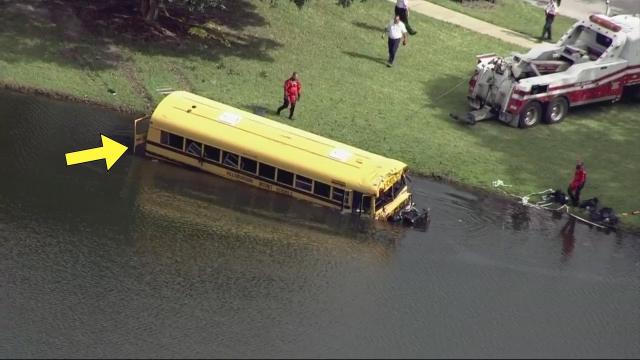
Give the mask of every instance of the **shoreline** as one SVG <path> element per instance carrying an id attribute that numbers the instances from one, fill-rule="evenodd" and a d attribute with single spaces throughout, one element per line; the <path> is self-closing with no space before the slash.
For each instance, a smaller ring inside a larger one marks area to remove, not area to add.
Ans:
<path id="1" fill-rule="evenodd" d="M 6 90 L 25 95 L 32 95 L 44 97 L 54 100 L 88 105 L 98 107 L 110 111 L 116 111 L 125 114 L 135 116 L 142 116 L 149 113 L 143 110 L 127 106 L 120 106 L 74 95 L 50 90 L 4 82 L 0 82 L 0 88 Z M 412 170 L 413 174 L 430 180 L 449 185 L 454 186 L 462 190 L 482 196 L 488 196 L 493 197 L 502 201 L 510 201 L 516 203 L 520 203 L 512 197 L 496 189 L 489 186 L 485 187 L 477 186 L 468 184 L 446 175 L 442 175 L 434 172 L 428 173 L 417 170 Z M 609 231 L 618 232 L 623 232 L 635 235 L 640 235 L 640 226 L 634 226 L 628 223 L 625 223 L 623 218 L 618 214 L 620 221 L 618 228 Z"/>
<path id="2" fill-rule="evenodd" d="M 112 111 L 115 111 L 136 116 L 145 113 L 145 110 L 137 109 L 129 106 L 119 105 L 98 101 L 87 97 L 83 97 L 53 90 L 50 90 L 8 82 L 0 81 L 0 89 L 11 91 L 26 95 L 31 95 L 42 96 L 50 99 L 74 103 L 84 104 L 101 108 Z"/>

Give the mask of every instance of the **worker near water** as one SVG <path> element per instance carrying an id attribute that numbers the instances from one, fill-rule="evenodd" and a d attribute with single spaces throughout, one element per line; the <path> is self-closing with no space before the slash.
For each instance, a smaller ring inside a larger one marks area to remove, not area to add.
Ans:
<path id="1" fill-rule="evenodd" d="M 417 32 L 413 30 L 409 24 L 408 16 L 409 10 L 409 0 L 397 0 L 396 2 L 395 11 L 395 15 L 400 17 L 400 21 L 402 21 L 406 27 L 410 35 L 415 35 Z"/>
<path id="2" fill-rule="evenodd" d="M 404 24 L 400 19 L 400 18 L 397 14 L 386 28 L 385 31 L 388 37 L 388 48 L 389 56 L 387 64 L 388 68 L 392 66 L 395 59 L 396 54 L 399 47 L 400 42 L 402 42 L 403 46 L 407 44 L 407 30 Z M 382 36 L 384 39 L 384 34 Z"/>
<path id="3" fill-rule="evenodd" d="M 578 206 L 580 199 L 580 193 L 584 186 L 586 182 L 587 175 L 586 171 L 584 167 L 584 162 L 578 161 L 576 165 L 576 169 L 574 175 L 574 177 L 569 186 L 568 191 L 568 195 L 571 201 L 573 206 Z"/>
<path id="4" fill-rule="evenodd" d="M 551 40 L 552 36 L 552 24 L 558 11 L 558 5 L 556 0 L 548 0 L 548 3 L 545 8 L 545 24 L 543 29 L 542 38 L 543 39 Z"/>
<path id="5" fill-rule="evenodd" d="M 277 114 L 280 115 L 280 112 L 290 106 L 289 119 L 293 119 L 294 112 L 296 103 L 301 97 L 302 86 L 298 76 L 297 72 L 293 72 L 290 78 L 285 81 L 284 86 L 284 94 L 283 105 L 277 109 Z"/>

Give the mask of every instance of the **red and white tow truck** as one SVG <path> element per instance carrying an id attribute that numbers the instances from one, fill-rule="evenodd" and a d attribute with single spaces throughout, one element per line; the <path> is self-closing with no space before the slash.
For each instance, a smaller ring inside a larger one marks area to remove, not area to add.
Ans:
<path id="1" fill-rule="evenodd" d="M 640 101 L 640 15 L 620 15 L 611 17 L 595 14 L 588 19 L 577 22 L 557 43 L 537 46 L 524 55 L 517 54 L 504 58 L 492 54 L 478 55 L 475 73 L 469 82 L 469 103 L 473 110 L 461 116 L 451 114 L 455 118 L 473 124 L 481 120 L 496 118 L 514 127 L 527 128 L 535 125 L 541 121 L 552 124 L 563 121 L 570 107 L 602 101 L 617 102 L 625 92 L 629 92 Z"/>

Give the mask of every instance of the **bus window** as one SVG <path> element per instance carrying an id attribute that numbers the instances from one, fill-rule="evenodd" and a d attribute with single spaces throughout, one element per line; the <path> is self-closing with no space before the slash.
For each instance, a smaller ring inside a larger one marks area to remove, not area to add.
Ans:
<path id="1" fill-rule="evenodd" d="M 257 162 L 254 160 L 243 157 L 242 156 L 240 164 L 240 168 L 244 171 L 254 174 L 257 172 Z"/>
<path id="2" fill-rule="evenodd" d="M 206 145 L 204 147 L 204 155 L 206 159 L 211 160 L 216 162 L 220 162 L 220 149 Z"/>
<path id="3" fill-rule="evenodd" d="M 312 180 L 309 178 L 300 175 L 296 175 L 296 178 L 295 187 L 303 190 L 311 192 L 312 190 Z"/>
<path id="4" fill-rule="evenodd" d="M 275 174 L 276 172 L 275 167 L 261 163 L 259 165 L 259 176 L 270 180 L 275 180 Z"/>
<path id="5" fill-rule="evenodd" d="M 277 174 L 277 180 L 279 183 L 286 184 L 286 185 L 293 186 L 293 177 L 294 179 L 293 173 L 280 169 L 278 169 Z"/>
<path id="6" fill-rule="evenodd" d="M 332 200 L 339 201 L 337 202 L 343 203 L 344 201 L 344 197 L 345 193 L 344 190 L 337 188 L 333 187 Z"/>
<path id="7" fill-rule="evenodd" d="M 362 199 L 362 209 L 363 213 L 367 214 L 371 212 L 372 197 L 370 196 L 363 196 Z"/>
<path id="8" fill-rule="evenodd" d="M 169 133 L 162 130 L 161 135 L 161 143 L 180 150 L 184 150 L 183 149 L 184 138 L 180 136 Z"/>
<path id="9" fill-rule="evenodd" d="M 314 194 L 327 198 L 331 197 L 330 196 L 330 193 L 331 187 L 327 184 L 318 181 L 314 181 Z"/>
<path id="10" fill-rule="evenodd" d="M 202 144 L 198 142 L 196 142 L 190 139 L 186 139 L 186 152 L 200 157 L 202 156 Z"/>
<path id="11" fill-rule="evenodd" d="M 362 193 L 357 191 L 353 191 L 353 199 L 352 203 L 353 209 L 352 207 L 352 212 L 360 212 L 362 203 L 362 199 L 363 195 Z"/>
<path id="12" fill-rule="evenodd" d="M 233 153 L 227 152 L 228 151 L 223 151 L 222 156 L 223 154 L 223 164 L 229 166 L 229 167 L 238 168 L 238 161 L 239 156 Z"/>

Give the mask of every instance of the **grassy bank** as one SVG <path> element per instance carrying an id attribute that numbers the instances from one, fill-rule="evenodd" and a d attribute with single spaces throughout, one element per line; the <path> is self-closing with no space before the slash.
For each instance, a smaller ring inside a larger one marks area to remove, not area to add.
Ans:
<path id="1" fill-rule="evenodd" d="M 181 38 L 177 41 L 149 38 L 101 23 L 86 14 L 90 7 L 78 6 L 47 8 L 12 5 L 0 15 L 0 43 L 6 51 L 0 53 L 0 82 L 38 88 L 89 99 L 102 103 L 148 111 L 164 96 L 155 89 L 163 88 L 184 89 L 245 109 L 264 108 L 274 110 L 281 102 L 282 82 L 294 69 L 300 73 L 305 94 L 297 108 L 294 122 L 268 113 L 270 117 L 295 126 L 407 162 L 418 173 L 438 176 L 487 189 L 496 178 L 513 185 L 513 192 L 527 193 L 548 188 L 567 188 L 575 158 L 585 159 L 590 180 L 583 193 L 585 197 L 597 196 L 607 205 L 619 211 L 640 209 L 638 194 L 629 192 L 640 177 L 640 148 L 635 137 L 639 127 L 637 116 L 640 108 L 637 104 L 596 105 L 574 111 L 566 122 L 553 126 L 540 126 L 526 130 L 513 129 L 495 122 L 481 123 L 472 128 L 451 122 L 447 114 L 466 110 L 466 82 L 474 66 L 476 54 L 491 52 L 505 54 L 520 49 L 479 34 L 414 14 L 412 21 L 419 33 L 400 49 L 395 68 L 385 68 L 386 42 L 380 38 L 380 28 L 389 20 L 393 5 L 382 0 L 356 4 L 347 10 L 337 6 L 331 1 L 313 1 L 301 11 L 289 1 L 280 1 L 278 7 L 270 7 L 269 2 L 236 0 L 218 21 L 232 25 L 218 28 L 207 39 Z M 629 221 L 640 226 L 640 216 Z M 64 22 L 51 24 L 52 19 L 63 18 Z"/>
<path id="2" fill-rule="evenodd" d="M 509 29 L 537 38 L 541 36 L 543 27 L 545 20 L 544 10 L 541 9 L 523 0 L 496 0 L 495 5 L 486 1 L 478 1 L 462 2 L 450 0 L 428 0 L 428 1 L 485 21 Z M 576 20 L 559 14 L 554 21 L 552 32 L 552 39 L 558 40 Z M 562 7 L 560 7 L 558 12 L 562 13 Z"/>

